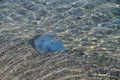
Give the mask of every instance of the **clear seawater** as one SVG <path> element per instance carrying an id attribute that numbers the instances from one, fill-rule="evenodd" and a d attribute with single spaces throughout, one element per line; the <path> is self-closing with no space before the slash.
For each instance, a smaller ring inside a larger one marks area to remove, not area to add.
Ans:
<path id="1" fill-rule="evenodd" d="M 66 79 L 73 80 L 82 80 L 80 79 L 89 80 L 97 80 L 98 76 L 101 80 L 110 80 L 110 76 L 116 77 L 116 71 L 120 71 L 119 63 L 120 61 L 120 0 L 0 0 L 0 72 L 0 78 L 3 80 L 14 80 L 12 79 L 19 80 L 23 80 L 21 79 L 28 80 L 26 79 L 33 80 L 68 80 Z M 34 48 L 29 42 L 29 41 L 33 39 L 37 36 L 48 32 L 53 30 L 57 35 L 63 42 L 65 47 L 67 50 L 62 52 L 50 53 L 50 56 L 42 57 Z M 88 76 L 89 73 L 92 74 L 92 78 Z M 94 71 L 95 68 L 98 73 Z M 89 64 L 89 70 L 87 70 Z M 93 77 L 97 76 L 96 78 Z"/>

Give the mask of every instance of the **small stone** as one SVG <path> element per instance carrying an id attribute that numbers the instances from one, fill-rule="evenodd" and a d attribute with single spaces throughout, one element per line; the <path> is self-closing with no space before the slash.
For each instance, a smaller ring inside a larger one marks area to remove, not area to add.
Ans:
<path id="1" fill-rule="evenodd" d="M 3 20 L 5 16 L 3 13 L 0 13 L 0 21 L 4 21 Z"/>
<path id="2" fill-rule="evenodd" d="M 10 18 L 16 21 L 21 21 L 22 20 L 22 16 L 18 16 L 18 15 L 14 13 L 10 15 Z"/>
<path id="3" fill-rule="evenodd" d="M 0 25 L 4 24 L 2 23 L 4 22 L 0 21 Z"/>
<path id="4" fill-rule="evenodd" d="M 19 3 L 19 2 L 24 2 L 25 0 L 7 0 L 7 2 L 9 2 L 9 3 Z M 6 1 L 6 0 L 5 0 Z"/>
<path id="5" fill-rule="evenodd" d="M 112 23 L 117 24 L 119 24 L 120 22 L 120 18 L 116 18 L 112 20 Z"/>
<path id="6" fill-rule="evenodd" d="M 110 11 L 115 15 L 119 15 L 120 17 L 120 8 L 115 8 Z"/>
<path id="7" fill-rule="evenodd" d="M 95 6 L 96 5 L 90 4 L 86 4 L 84 7 L 87 9 L 93 9 Z"/>
<path id="8" fill-rule="evenodd" d="M 41 0 L 34 0 L 35 3 L 41 3 Z"/>
<path id="9" fill-rule="evenodd" d="M 78 9 L 74 9 L 69 12 L 68 13 L 72 15 L 79 16 L 83 16 L 84 13 L 82 9 L 76 8 Z"/>
<path id="10" fill-rule="evenodd" d="M 79 50 L 75 50 L 77 51 L 73 51 L 75 52 L 75 56 L 78 57 L 85 55 L 85 53 Z"/>
<path id="11" fill-rule="evenodd" d="M 9 7 L 5 4 L 0 4 L 0 10 L 8 8 Z"/>
<path id="12" fill-rule="evenodd" d="M 110 19 L 111 18 L 103 15 L 99 15 L 97 16 L 93 16 L 91 17 L 94 22 L 97 23 L 108 22 Z"/>
<path id="13" fill-rule="evenodd" d="M 14 13 L 21 15 L 27 16 L 29 13 L 30 12 L 24 9 L 19 9 Z"/>
<path id="14" fill-rule="evenodd" d="M 37 12 L 39 16 L 46 16 L 47 15 L 47 11 L 43 9 L 42 9 L 38 11 Z"/>
<path id="15" fill-rule="evenodd" d="M 77 16 L 76 19 L 78 20 L 83 19 L 79 16 Z"/>
<path id="16" fill-rule="evenodd" d="M 40 2 L 39 4 L 37 4 L 29 8 L 30 10 L 35 11 L 36 11 L 43 8 L 43 6 Z"/>
<path id="17" fill-rule="evenodd" d="M 16 3 L 16 0 L 7 0 L 7 2 L 12 3 Z"/>
<path id="18" fill-rule="evenodd" d="M 110 75 L 113 76 L 117 76 L 115 77 L 120 76 L 120 71 L 113 71 L 115 72 L 111 72 Z"/>
<path id="19" fill-rule="evenodd" d="M 41 20 L 42 15 L 41 17 L 37 12 L 35 15 L 35 19 L 37 20 Z"/>
<path id="20" fill-rule="evenodd" d="M 69 5 L 68 7 L 61 7 L 56 9 L 56 11 L 62 13 L 70 9 Z"/>
<path id="21" fill-rule="evenodd" d="M 35 17 L 34 13 L 30 13 L 32 14 L 29 14 L 27 18 L 30 20 L 34 20 L 35 18 Z"/>
<path id="22" fill-rule="evenodd" d="M 108 2 L 114 1 L 112 0 L 105 0 Z"/>
<path id="23" fill-rule="evenodd" d="M 106 28 L 116 29 L 120 29 L 120 22 L 119 24 L 115 24 L 105 23 L 100 25 Z"/>
<path id="24" fill-rule="evenodd" d="M 28 9 L 29 10 L 33 5 L 34 7 L 34 4 L 30 2 L 24 2 L 23 4 L 24 8 Z"/>
<path id="25" fill-rule="evenodd" d="M 115 0 L 115 3 L 120 4 L 120 0 Z"/>
<path id="26" fill-rule="evenodd" d="M 37 25 L 39 23 L 35 21 L 34 22 L 33 20 L 32 25 Z"/>
<path id="27" fill-rule="evenodd" d="M 79 2 L 74 3 L 74 1 L 71 5 L 74 7 L 78 7 L 84 4 L 84 0 L 79 0 Z"/>
<path id="28" fill-rule="evenodd" d="M 0 0 L 0 3 L 2 3 L 6 0 Z"/>
<path id="29" fill-rule="evenodd" d="M 120 18 L 116 18 L 112 20 L 112 23 L 114 24 L 110 25 L 115 28 L 113 29 L 120 29 Z"/>
<path id="30" fill-rule="evenodd" d="M 95 27 L 92 29 L 92 33 L 95 34 L 102 34 L 107 35 L 112 33 L 113 31 L 111 29 L 103 27 Z"/>

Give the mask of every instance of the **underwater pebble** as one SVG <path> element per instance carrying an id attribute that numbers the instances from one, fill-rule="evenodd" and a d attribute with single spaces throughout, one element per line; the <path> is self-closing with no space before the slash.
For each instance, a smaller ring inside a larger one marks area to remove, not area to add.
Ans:
<path id="1" fill-rule="evenodd" d="M 113 31 L 107 28 L 101 27 L 95 27 L 92 29 L 92 33 L 95 34 L 105 34 L 103 35 L 107 34 L 111 34 L 112 32 Z"/>
<path id="2" fill-rule="evenodd" d="M 41 16 L 37 13 L 35 13 L 35 20 L 41 20 Z"/>
<path id="3" fill-rule="evenodd" d="M 0 0 L 0 4 L 2 4 L 4 1 L 5 0 Z"/>
<path id="4" fill-rule="evenodd" d="M 15 11 L 15 13 L 20 15 L 27 16 L 30 12 L 24 9 L 17 9 L 19 10 Z"/>
<path id="5" fill-rule="evenodd" d="M 119 15 L 120 17 L 120 8 L 115 8 L 110 11 L 115 15 Z"/>
<path id="6" fill-rule="evenodd" d="M 86 4 L 84 7 L 87 9 L 92 9 L 96 6 L 93 4 Z"/>
<path id="7" fill-rule="evenodd" d="M 83 16 L 84 13 L 82 9 L 76 8 L 78 9 L 74 9 L 68 12 L 69 14 L 77 16 Z"/>
<path id="8" fill-rule="evenodd" d="M 78 7 L 84 4 L 84 0 L 80 0 L 80 1 L 72 3 L 72 5 L 71 3 L 72 7 Z"/>
<path id="9" fill-rule="evenodd" d="M 28 9 L 29 11 L 33 5 L 34 7 L 34 4 L 30 2 L 24 2 L 23 4 L 24 8 Z"/>
<path id="10" fill-rule="evenodd" d="M 112 20 L 112 23 L 116 24 L 120 24 L 120 18 L 116 18 Z"/>
<path id="11" fill-rule="evenodd" d="M 2 23 L 4 22 L 0 21 L 0 25 L 4 24 Z"/>
<path id="12" fill-rule="evenodd" d="M 3 13 L 0 13 L 0 21 L 4 21 L 3 20 L 5 16 Z"/>
<path id="13" fill-rule="evenodd" d="M 120 4 L 120 0 L 115 0 L 115 3 Z"/>
<path id="14" fill-rule="evenodd" d="M 120 71 L 113 71 L 115 72 L 111 72 L 110 75 L 113 76 L 120 76 Z"/>
<path id="15" fill-rule="evenodd" d="M 120 18 L 114 18 L 116 19 L 112 20 L 113 25 L 112 26 L 116 28 L 114 29 L 120 29 Z"/>
<path id="16" fill-rule="evenodd" d="M 39 4 L 34 5 L 29 8 L 30 10 L 35 11 L 39 10 L 40 9 L 44 8 L 43 4 L 39 3 Z"/>
<path id="17" fill-rule="evenodd" d="M 4 0 L 7 2 L 11 3 L 15 3 L 24 2 L 26 0 Z"/>
<path id="18" fill-rule="evenodd" d="M 112 18 L 108 17 L 107 17 L 103 15 L 99 15 L 97 16 L 93 16 L 91 17 L 92 19 L 95 23 L 107 22 Z"/>
<path id="19" fill-rule="evenodd" d="M 0 6 L 0 10 L 8 8 L 8 5 L 4 4 L 1 4 Z"/>
<path id="20" fill-rule="evenodd" d="M 100 25 L 103 27 L 114 29 L 120 29 L 120 24 L 115 24 L 105 23 Z"/>
<path id="21" fill-rule="evenodd" d="M 56 11 L 61 13 L 66 11 L 70 9 L 70 7 L 65 7 L 67 8 L 61 7 L 59 8 L 57 8 Z"/>
<path id="22" fill-rule="evenodd" d="M 36 14 L 37 12 L 39 16 L 46 16 L 47 15 L 47 11 L 44 9 L 42 9 L 36 12 Z"/>
<path id="23" fill-rule="evenodd" d="M 12 19 L 19 22 L 23 22 L 24 19 L 23 16 L 22 16 L 15 14 L 11 14 L 10 17 Z"/>
<path id="24" fill-rule="evenodd" d="M 30 13 L 32 14 L 29 14 L 27 18 L 30 20 L 34 20 L 35 18 L 35 17 L 34 13 Z"/>
<path id="25" fill-rule="evenodd" d="M 112 0 L 105 0 L 108 2 L 114 1 Z"/>

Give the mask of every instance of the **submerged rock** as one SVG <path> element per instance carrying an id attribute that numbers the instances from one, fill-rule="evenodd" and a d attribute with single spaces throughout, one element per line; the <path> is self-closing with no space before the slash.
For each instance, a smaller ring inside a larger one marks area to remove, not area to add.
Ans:
<path id="1" fill-rule="evenodd" d="M 33 43 L 35 49 L 41 53 L 39 54 L 45 55 L 50 52 L 54 52 L 64 50 L 65 49 L 63 45 L 62 41 L 56 38 L 56 34 L 52 32 L 48 32 L 48 33 L 41 35 L 43 36 L 39 36 L 36 38 L 34 38 Z"/>
<path id="2" fill-rule="evenodd" d="M 115 8 L 110 11 L 115 15 L 118 15 L 119 17 L 120 13 L 120 8 Z"/>

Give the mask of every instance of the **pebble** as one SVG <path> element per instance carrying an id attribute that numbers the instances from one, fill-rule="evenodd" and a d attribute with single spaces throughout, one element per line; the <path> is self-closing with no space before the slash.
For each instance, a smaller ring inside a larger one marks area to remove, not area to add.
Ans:
<path id="1" fill-rule="evenodd" d="M 18 0 L 5 0 L 10 3 L 14 3 L 18 2 Z"/>
<path id="2" fill-rule="evenodd" d="M 30 2 L 24 2 L 23 4 L 24 8 L 28 9 L 29 11 L 33 5 L 34 7 L 34 4 Z"/>
<path id="3" fill-rule="evenodd" d="M 120 8 L 113 8 L 115 9 L 111 9 L 112 14 L 120 16 Z"/>
<path id="4" fill-rule="evenodd" d="M 116 18 L 112 20 L 112 25 L 110 26 L 112 26 L 116 29 L 120 29 L 120 18 Z"/>
<path id="5" fill-rule="evenodd" d="M 61 8 L 57 8 L 56 11 L 60 13 L 62 13 L 70 9 L 70 7 L 59 7 Z"/>
<path id="6" fill-rule="evenodd" d="M 40 3 L 35 5 L 34 5 L 29 8 L 30 10 L 35 11 L 39 10 L 40 9 L 44 8 L 44 6 Z"/>
<path id="7" fill-rule="evenodd" d="M 110 75 L 113 76 L 117 76 L 115 77 L 120 76 L 120 71 L 113 71 L 115 72 L 111 72 Z"/>
<path id="8" fill-rule="evenodd" d="M 120 22 L 120 18 L 116 18 L 112 20 L 112 23 L 117 24 L 119 24 Z"/>
<path id="9" fill-rule="evenodd" d="M 99 15 L 97 16 L 93 16 L 91 17 L 94 22 L 97 23 L 108 22 L 110 19 L 111 18 L 103 15 Z"/>
<path id="10" fill-rule="evenodd" d="M 37 20 L 41 20 L 41 17 L 43 17 L 38 14 L 40 13 L 35 13 L 35 19 Z"/>
<path id="11" fill-rule="evenodd" d="M 0 0 L 0 4 L 2 4 L 4 1 L 5 0 Z"/>
<path id="12" fill-rule="evenodd" d="M 78 7 L 84 5 L 84 0 L 80 0 L 80 1 L 72 3 L 72 5 L 71 3 L 72 7 Z"/>
<path id="13" fill-rule="evenodd" d="M 20 15 L 27 16 L 30 12 L 28 10 L 22 9 L 17 9 L 15 12 L 15 13 Z"/>
<path id="14" fill-rule="evenodd" d="M 101 27 L 96 27 L 92 29 L 93 34 L 105 34 L 103 35 L 107 34 L 111 34 L 112 32 L 112 30 L 107 28 Z"/>
<path id="15" fill-rule="evenodd" d="M 69 15 L 81 16 L 83 16 L 84 13 L 82 9 L 78 8 L 77 9 L 73 9 L 67 13 L 71 14 Z"/>
<path id="16" fill-rule="evenodd" d="M 112 0 L 105 0 L 108 2 L 114 1 Z"/>
<path id="17" fill-rule="evenodd" d="M 32 21 L 33 20 L 35 19 L 35 15 L 34 14 L 36 13 L 30 13 L 27 18 Z"/>
<path id="18" fill-rule="evenodd" d="M 4 4 L 0 4 L 0 10 L 8 8 L 8 5 Z"/>
<path id="19" fill-rule="evenodd" d="M 3 20 L 5 16 L 3 13 L 0 13 L 0 21 L 4 21 Z"/>
<path id="20" fill-rule="evenodd" d="M 0 21 L 0 25 L 4 24 L 2 23 L 4 22 Z"/>
<path id="21" fill-rule="evenodd" d="M 92 9 L 96 6 L 93 4 L 86 4 L 84 7 L 87 9 Z"/>
<path id="22" fill-rule="evenodd" d="M 47 14 L 47 11 L 45 9 L 41 9 L 36 12 L 39 16 L 44 16 L 44 18 Z"/>
<path id="23" fill-rule="evenodd" d="M 25 21 L 25 17 L 20 15 L 18 15 L 14 13 L 10 15 L 10 18 L 13 19 L 13 20 L 18 22 L 19 23 L 23 23 Z"/>
<path id="24" fill-rule="evenodd" d="M 115 0 L 115 3 L 120 4 L 120 0 Z"/>

